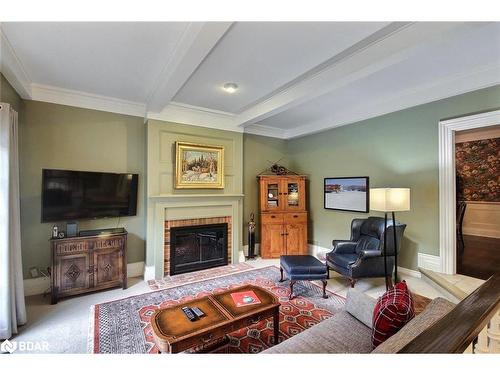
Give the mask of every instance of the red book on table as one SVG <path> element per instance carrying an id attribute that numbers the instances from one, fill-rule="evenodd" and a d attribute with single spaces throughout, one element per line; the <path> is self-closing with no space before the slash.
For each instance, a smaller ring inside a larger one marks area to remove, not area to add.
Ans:
<path id="1" fill-rule="evenodd" d="M 260 304 L 261 302 L 254 292 L 250 290 L 248 291 L 247 291 L 232 293 L 231 296 L 233 300 L 237 307 L 250 306 L 248 305 Z"/>

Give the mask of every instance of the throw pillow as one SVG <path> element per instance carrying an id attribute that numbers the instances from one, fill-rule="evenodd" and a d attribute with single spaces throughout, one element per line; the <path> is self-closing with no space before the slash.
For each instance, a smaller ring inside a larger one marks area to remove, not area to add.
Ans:
<path id="1" fill-rule="evenodd" d="M 372 344 L 374 348 L 395 334 L 409 321 L 415 316 L 413 299 L 408 289 L 405 281 L 401 281 L 384 293 L 378 300 L 373 311 L 372 328 Z"/>

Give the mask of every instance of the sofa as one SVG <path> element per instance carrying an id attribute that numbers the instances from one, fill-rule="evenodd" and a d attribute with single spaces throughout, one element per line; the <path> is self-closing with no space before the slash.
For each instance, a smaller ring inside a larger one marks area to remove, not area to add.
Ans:
<path id="1" fill-rule="evenodd" d="M 375 299 L 355 289 L 349 289 L 345 309 L 337 312 L 331 317 L 304 331 L 264 351 L 265 354 L 306 353 L 396 353 L 422 332 L 431 326 L 454 308 L 454 304 L 443 298 L 437 298 L 431 301 L 423 311 L 407 323 L 401 330 L 374 349 L 371 340 L 372 313 L 376 303 Z"/>

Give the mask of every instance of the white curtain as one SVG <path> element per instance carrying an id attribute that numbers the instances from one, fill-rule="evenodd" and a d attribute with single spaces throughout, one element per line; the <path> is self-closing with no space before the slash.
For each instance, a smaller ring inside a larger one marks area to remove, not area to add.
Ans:
<path id="1" fill-rule="evenodd" d="M 13 110 L 9 104 L 0 103 L 0 339 L 7 339 L 17 332 L 18 325 L 26 324 L 26 313 L 24 295 L 21 255 L 20 224 L 19 170 L 18 153 L 18 117 L 17 112 Z"/>

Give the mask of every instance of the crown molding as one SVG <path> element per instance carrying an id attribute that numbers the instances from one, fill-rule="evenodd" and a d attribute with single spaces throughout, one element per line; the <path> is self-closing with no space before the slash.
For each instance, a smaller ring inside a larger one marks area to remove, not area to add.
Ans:
<path id="1" fill-rule="evenodd" d="M 0 26 L 0 70 L 7 80 L 13 87 L 18 94 L 24 99 L 31 99 L 31 80 L 11 45 Z"/>
<path id="2" fill-rule="evenodd" d="M 116 98 L 79 91 L 66 89 L 45 85 L 35 84 L 31 84 L 32 100 L 83 108 L 103 111 L 140 117 L 144 117 L 146 112 L 146 107 L 144 103 L 139 103 Z"/>
<path id="3" fill-rule="evenodd" d="M 179 123 L 210 128 L 243 133 L 244 129 L 235 125 L 235 115 L 231 113 L 200 107 L 174 102 L 170 102 L 162 111 L 157 113 L 153 112 L 147 112 L 147 118 L 157 120 Z"/>
<path id="4" fill-rule="evenodd" d="M 354 112 L 349 112 L 337 118 L 327 119 L 309 123 L 295 128 L 290 129 L 285 132 L 285 138 L 290 139 L 304 136 L 320 132 L 337 127 L 348 125 L 357 122 L 405 109 L 466 93 L 500 84 L 500 64 L 490 64 L 471 71 L 446 77 L 439 81 L 434 81 L 422 85 L 381 97 L 368 103 L 362 108 L 358 107 Z"/>
<path id="5" fill-rule="evenodd" d="M 282 139 L 286 139 L 286 132 L 284 129 L 258 124 L 251 124 L 244 127 L 244 133 L 257 135 L 276 138 Z"/>

